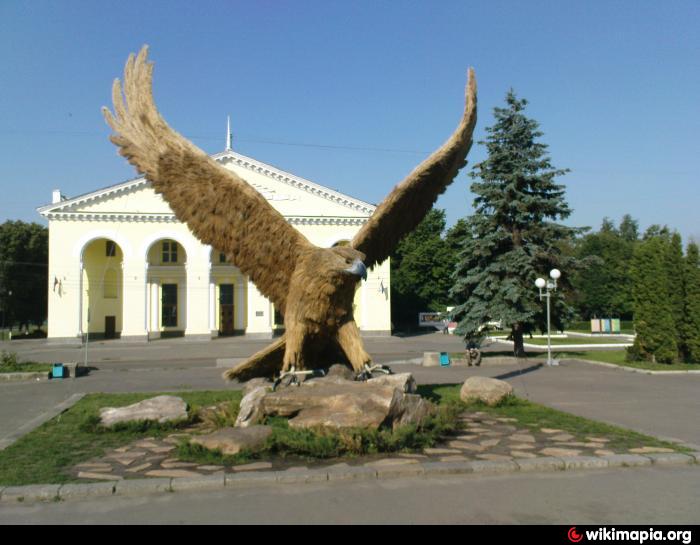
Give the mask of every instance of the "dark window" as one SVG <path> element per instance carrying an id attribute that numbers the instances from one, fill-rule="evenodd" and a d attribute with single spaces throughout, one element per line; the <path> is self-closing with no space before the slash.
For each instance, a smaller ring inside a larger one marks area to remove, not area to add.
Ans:
<path id="1" fill-rule="evenodd" d="M 162 284 L 162 327 L 177 327 L 177 284 Z"/>
<path id="2" fill-rule="evenodd" d="M 220 253 L 219 256 L 219 263 L 222 264 L 226 263 L 227 261 L 225 253 Z"/>
<path id="3" fill-rule="evenodd" d="M 275 307 L 274 314 L 274 324 L 277 325 L 283 325 L 284 323 L 284 318 L 282 314 Z"/>
<path id="4" fill-rule="evenodd" d="M 178 244 L 173 241 L 164 241 L 162 244 L 162 263 L 178 263 L 178 257 L 177 253 L 178 249 Z"/>
<path id="5" fill-rule="evenodd" d="M 106 243 L 106 254 L 105 252 L 106 257 L 112 257 L 116 256 L 116 245 L 114 241 L 107 240 Z"/>

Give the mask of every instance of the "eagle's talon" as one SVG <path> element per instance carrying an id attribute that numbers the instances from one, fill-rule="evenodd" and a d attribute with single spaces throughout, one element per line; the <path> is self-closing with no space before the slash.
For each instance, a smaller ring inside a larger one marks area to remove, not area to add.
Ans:
<path id="1" fill-rule="evenodd" d="M 283 371 L 278 378 L 274 380 L 272 391 L 276 391 L 277 387 L 285 380 L 287 380 L 285 386 L 288 387 L 292 385 L 301 386 L 302 382 L 301 377 L 308 378 L 324 377 L 326 372 L 322 369 L 304 370 L 296 371 L 296 368 L 292 366 L 289 371 Z"/>
<path id="2" fill-rule="evenodd" d="M 393 372 L 388 366 L 379 364 L 371 365 L 365 364 L 363 370 L 356 376 L 355 381 L 365 381 L 369 380 L 373 378 L 375 374 L 386 375 L 392 375 Z"/>

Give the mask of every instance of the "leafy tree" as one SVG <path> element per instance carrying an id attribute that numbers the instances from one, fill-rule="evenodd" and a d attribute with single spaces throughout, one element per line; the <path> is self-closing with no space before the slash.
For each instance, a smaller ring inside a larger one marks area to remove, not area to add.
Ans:
<path id="1" fill-rule="evenodd" d="M 569 171 L 554 168 L 547 153 L 547 146 L 537 141 L 542 135 L 537 122 L 525 116 L 526 100 L 517 98 L 512 90 L 506 95 L 506 108 L 494 108 L 495 124 L 486 129 L 487 139 L 479 144 L 487 146 L 488 156 L 486 160 L 475 165 L 470 175 L 475 180 L 470 189 L 476 196 L 474 201 L 475 213 L 464 221 L 468 231 L 463 243 L 450 294 L 458 304 L 452 314 L 459 322 L 458 331 L 468 341 L 479 341 L 484 332 L 483 325 L 492 320 L 501 320 L 504 326 L 510 329 L 514 344 L 514 353 L 518 356 L 524 355 L 523 334 L 546 325 L 546 317 L 534 285 L 534 280 L 555 267 L 563 271 L 562 281 L 565 285 L 576 264 L 576 259 L 561 252 L 561 242 L 571 240 L 580 230 L 564 226 L 555 222 L 569 216 L 571 211 L 566 202 L 564 186 L 557 184 L 554 179 Z M 560 298 L 554 297 L 554 324 L 560 326 L 569 313 L 569 309 Z"/>
<path id="2" fill-rule="evenodd" d="M 589 234 L 579 239 L 577 246 L 577 256 L 581 259 L 597 258 L 594 265 L 582 271 L 574 277 L 573 283 L 577 292 L 576 307 L 581 317 L 587 319 L 595 317 L 620 317 L 624 319 L 632 319 L 632 284 L 630 276 L 630 268 L 637 237 L 631 238 L 636 231 L 635 223 L 628 214 L 623 219 L 618 230 L 606 217 L 599 232 Z M 624 223 L 626 235 L 622 236 Z"/>
<path id="3" fill-rule="evenodd" d="M 48 287 L 48 229 L 38 224 L 19 221 L 7 221 L 0 225 L 0 309 L 3 315 L 1 319 L 7 326 L 15 324 L 26 327 L 30 324 L 41 325 L 46 318 Z"/>
<path id="4" fill-rule="evenodd" d="M 693 363 L 700 363 L 700 259 L 698 246 L 694 243 L 690 243 L 687 248 L 684 272 L 685 298 L 684 319 L 681 331 L 684 360 Z"/>
<path id="5" fill-rule="evenodd" d="M 450 284 L 450 275 L 454 266 L 454 261 L 442 235 L 446 225 L 444 210 L 432 209 L 417 228 L 400 242 L 391 258 L 392 292 L 391 298 L 393 319 L 397 325 L 408 326 L 417 326 L 418 313 L 428 311 L 443 311 L 449 302 L 448 295 Z"/>

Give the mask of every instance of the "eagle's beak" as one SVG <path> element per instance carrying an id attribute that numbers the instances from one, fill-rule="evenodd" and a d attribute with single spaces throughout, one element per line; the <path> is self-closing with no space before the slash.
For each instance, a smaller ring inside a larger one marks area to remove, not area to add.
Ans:
<path id="1" fill-rule="evenodd" d="M 360 259 L 356 259 L 353 263 L 351 267 L 344 271 L 363 278 L 365 281 L 367 278 L 367 269 L 364 263 Z"/>

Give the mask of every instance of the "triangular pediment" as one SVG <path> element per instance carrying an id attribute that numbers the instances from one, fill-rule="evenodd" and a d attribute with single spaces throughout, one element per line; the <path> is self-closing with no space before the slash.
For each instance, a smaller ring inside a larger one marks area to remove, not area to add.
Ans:
<path id="1" fill-rule="evenodd" d="M 372 214 L 375 207 L 367 203 L 314 183 L 256 160 L 231 151 L 227 151 L 211 156 L 221 165 L 235 172 L 249 183 L 266 198 L 275 209 L 287 218 L 307 217 L 366 218 Z M 155 193 L 150 184 L 144 177 L 129 181 L 39 208 L 41 214 L 49 219 L 77 215 L 97 218 L 102 217 L 132 216 L 165 221 L 174 220 L 172 210 L 160 195 Z"/>

